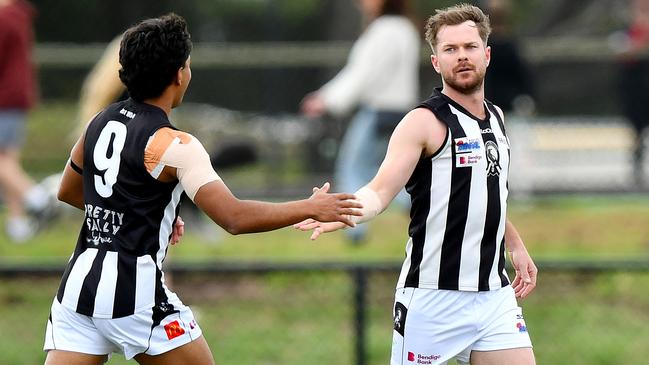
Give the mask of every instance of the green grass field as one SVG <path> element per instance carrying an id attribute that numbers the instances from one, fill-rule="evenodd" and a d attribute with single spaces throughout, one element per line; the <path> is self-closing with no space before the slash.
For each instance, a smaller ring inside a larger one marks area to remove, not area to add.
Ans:
<path id="1" fill-rule="evenodd" d="M 529 250 L 535 257 L 552 259 L 585 258 L 592 259 L 649 258 L 649 197 L 639 196 L 610 196 L 606 197 L 567 197 L 545 198 L 522 204 L 514 202 L 511 206 L 509 216 L 521 233 Z M 171 248 L 170 257 L 191 260 L 228 259 L 239 260 L 366 260 L 382 260 L 399 259 L 403 257 L 407 231 L 408 218 L 397 210 L 391 209 L 372 221 L 369 237 L 363 245 L 355 246 L 346 243 L 342 232 L 336 232 L 323 236 L 314 242 L 308 240 L 309 234 L 289 228 L 282 229 L 269 234 L 263 233 L 240 236 L 232 236 L 202 216 L 199 224 L 188 221 L 186 227 L 187 233 L 182 243 Z M 65 260 L 73 248 L 81 219 L 80 213 L 74 211 L 49 229 L 41 233 L 24 245 L 0 244 L 0 256 L 5 260 Z M 0 241 L 7 242 L 6 238 L 0 232 Z"/>
<path id="2" fill-rule="evenodd" d="M 176 276 L 174 286 L 186 303 L 192 307 L 219 364 L 354 364 L 352 289 L 347 276 L 339 273 L 301 274 L 276 273 L 259 276 L 248 275 Z M 538 364 L 573 364 L 577 365 L 642 364 L 649 355 L 646 344 L 649 339 L 648 315 L 649 295 L 645 289 L 649 283 L 649 274 L 608 274 L 593 276 L 551 273 L 542 275 L 540 284 L 533 296 L 522 302 L 527 323 L 535 348 Z M 58 279 L 14 278 L 0 284 L 0 324 L 8 333 L 0 343 L 0 363 L 8 365 L 43 364 L 44 355 L 41 349 L 49 307 Z M 368 364 L 385 364 L 389 359 L 391 339 L 391 307 L 395 275 L 388 273 L 370 276 L 367 338 Z M 110 364 L 125 364 L 123 357 L 116 355 Z"/>
<path id="3" fill-rule="evenodd" d="M 353 287 L 349 276 L 340 272 L 298 273 L 175 275 L 171 286 L 195 310 L 218 364 L 353 364 Z M 598 274 L 540 271 L 537 291 L 522 303 L 539 364 L 603 365 L 614 364 L 643 364 L 649 357 L 649 290 L 649 272 L 614 272 Z M 512 202 L 509 214 L 524 238 L 530 252 L 536 259 L 649 259 L 649 197 L 621 195 L 601 197 L 568 196 L 537 199 L 526 203 Z M 308 234 L 285 228 L 271 233 L 231 236 L 209 222 L 206 228 L 188 221 L 186 235 L 180 244 L 169 249 L 169 260 L 173 262 L 238 261 L 244 262 L 397 261 L 403 259 L 408 219 L 397 210 L 390 210 L 373 221 L 368 241 L 358 246 L 348 245 L 340 232 L 324 236 L 315 242 L 308 241 Z M 0 326 L 5 334 L 0 342 L 0 365 L 43 364 L 42 342 L 50 304 L 58 283 L 58 278 L 26 277 L 4 277 L 0 285 Z M 26 165 L 38 178 L 54 172 L 65 162 L 74 115 L 69 104 L 50 104 L 35 111 L 25 152 Z M 64 216 L 48 229 L 22 245 L 11 244 L 0 234 L 0 261 L 13 263 L 64 263 L 72 251 L 80 222 L 80 213 L 73 212 Z M 391 340 L 391 313 L 393 290 L 397 273 L 372 274 L 369 281 L 367 317 L 368 364 L 386 364 L 389 360 Z M 109 364 L 126 364 L 122 356 L 115 356 Z M 52 151 L 43 157 L 42 150 Z"/>

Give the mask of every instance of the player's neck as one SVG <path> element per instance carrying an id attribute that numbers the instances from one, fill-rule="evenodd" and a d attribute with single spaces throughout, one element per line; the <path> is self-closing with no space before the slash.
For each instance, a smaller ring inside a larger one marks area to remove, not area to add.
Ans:
<path id="1" fill-rule="evenodd" d="M 169 116 L 171 112 L 173 101 L 173 100 L 167 92 L 166 92 L 161 95 L 161 96 L 154 98 L 147 99 L 142 102 L 159 107 L 161 109 Z"/>
<path id="2" fill-rule="evenodd" d="M 452 88 L 445 85 L 443 89 L 442 88 L 442 93 L 449 97 L 463 107 L 470 113 L 474 116 L 480 119 L 484 119 L 486 117 L 486 113 L 484 105 L 484 90 L 482 87 L 472 93 L 468 94 L 460 92 Z"/>

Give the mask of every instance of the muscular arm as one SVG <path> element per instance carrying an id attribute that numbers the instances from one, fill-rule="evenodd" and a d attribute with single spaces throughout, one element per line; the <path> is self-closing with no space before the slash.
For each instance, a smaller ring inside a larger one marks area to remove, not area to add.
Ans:
<path id="1" fill-rule="evenodd" d="M 384 210 L 396 195 L 405 185 L 412 174 L 418 162 L 422 157 L 432 155 L 441 147 L 445 140 L 447 131 L 446 126 L 442 123 L 427 109 L 419 108 L 408 113 L 399 124 L 391 136 L 386 155 L 375 177 L 365 186 L 359 190 L 356 194 L 364 208 L 362 209 L 363 215 L 359 220 L 353 217 L 355 221 L 362 222 L 369 220 Z M 315 229 L 311 239 L 317 238 L 320 233 L 333 231 L 345 227 L 337 223 L 324 224 L 320 222 L 309 220 L 296 225 L 295 229 L 308 230 Z"/>
<path id="2" fill-rule="evenodd" d="M 215 222 L 232 234 L 259 232 L 273 230 L 290 225 L 308 218 L 314 218 L 326 221 L 341 221 L 341 224 L 353 225 L 346 214 L 356 214 L 352 208 L 361 206 L 349 201 L 342 205 L 343 199 L 354 198 L 351 194 L 331 194 L 325 199 L 324 194 L 328 190 L 328 186 L 308 199 L 281 203 L 275 203 L 237 199 L 222 181 L 213 181 L 201 187 L 195 197 L 195 203 L 200 208 Z"/>
<path id="3" fill-rule="evenodd" d="M 70 154 L 70 158 L 65 167 L 57 196 L 59 200 L 77 208 L 83 210 L 84 208 L 83 185 L 82 175 L 73 169 L 71 163 L 82 169 L 83 167 L 83 155 L 85 131 L 79 138 L 73 147 Z"/>
<path id="4" fill-rule="evenodd" d="M 366 187 L 375 191 L 381 202 L 381 211 L 385 209 L 407 182 L 411 176 L 418 162 L 422 157 L 431 155 L 440 148 L 446 137 L 446 128 L 428 109 L 420 108 L 408 113 L 395 129 L 390 139 L 386 155 L 376 175 Z"/>
<path id="5" fill-rule="evenodd" d="M 352 200 L 353 194 L 326 194 L 329 188 L 328 184 L 317 190 L 311 198 L 303 200 L 283 203 L 274 203 L 237 199 L 212 168 L 209 156 L 198 140 L 186 133 L 163 128 L 154 135 L 145 152 L 145 163 L 149 172 L 155 177 L 163 181 L 178 179 L 191 199 L 216 223 L 233 234 L 267 231 L 283 227 L 311 217 L 327 221 L 338 221 L 349 225 L 353 225 L 348 216 L 361 214 L 355 209 L 361 206 Z"/>
<path id="6" fill-rule="evenodd" d="M 524 298 L 534 290 L 536 283 L 538 270 L 530 256 L 518 232 L 509 219 L 507 219 L 505 230 L 505 240 L 506 248 L 510 255 L 511 262 L 515 270 L 515 277 L 512 286 L 517 297 Z"/>

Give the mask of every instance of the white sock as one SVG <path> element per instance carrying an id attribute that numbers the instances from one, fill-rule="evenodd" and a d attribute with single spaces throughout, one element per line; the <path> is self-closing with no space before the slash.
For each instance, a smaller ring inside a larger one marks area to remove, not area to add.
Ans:
<path id="1" fill-rule="evenodd" d="M 46 208 L 48 204 L 49 200 L 49 196 L 47 192 L 44 188 L 39 185 L 34 185 L 26 194 L 24 198 L 24 203 L 27 209 L 33 211 L 40 211 Z"/>
<path id="2" fill-rule="evenodd" d="M 6 223 L 6 230 L 7 234 L 11 240 L 17 242 L 21 242 L 25 241 L 33 236 L 35 232 L 32 222 L 26 217 L 8 217 Z"/>

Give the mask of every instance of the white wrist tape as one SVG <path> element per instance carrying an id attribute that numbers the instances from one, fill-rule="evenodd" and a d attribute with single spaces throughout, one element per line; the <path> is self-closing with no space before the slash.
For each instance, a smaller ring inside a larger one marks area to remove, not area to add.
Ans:
<path id="1" fill-rule="evenodd" d="M 368 187 L 364 186 L 356 192 L 354 194 L 359 202 L 364 206 L 361 208 L 362 216 L 351 216 L 351 220 L 355 223 L 362 223 L 367 221 L 373 218 L 382 212 L 383 206 L 379 196 L 375 191 Z"/>

